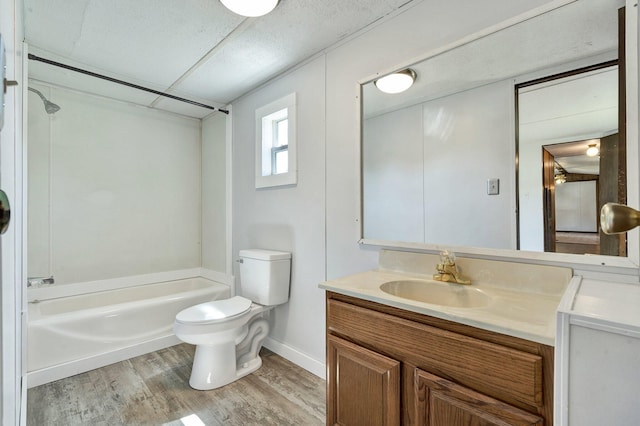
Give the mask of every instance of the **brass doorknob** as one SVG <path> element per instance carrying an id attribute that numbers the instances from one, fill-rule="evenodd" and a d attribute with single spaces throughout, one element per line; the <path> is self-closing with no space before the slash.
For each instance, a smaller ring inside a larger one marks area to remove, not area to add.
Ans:
<path id="1" fill-rule="evenodd" d="M 615 203 L 606 203 L 601 210 L 601 229 L 606 234 L 616 234 L 623 233 L 640 225 L 640 212 L 630 207 Z"/>

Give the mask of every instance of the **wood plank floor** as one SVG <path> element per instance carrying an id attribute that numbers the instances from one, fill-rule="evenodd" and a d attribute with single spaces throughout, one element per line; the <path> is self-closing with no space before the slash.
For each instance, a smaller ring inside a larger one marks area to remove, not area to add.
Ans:
<path id="1" fill-rule="evenodd" d="M 159 425 L 184 426 L 183 418 L 195 414 L 204 425 L 322 425 L 325 421 L 325 381 L 266 349 L 262 349 L 263 366 L 255 372 L 229 385 L 210 391 L 197 391 L 190 388 L 188 383 L 195 346 L 182 344 L 51 383 L 29 389 L 27 405 L 27 425 L 49 425 Z"/>

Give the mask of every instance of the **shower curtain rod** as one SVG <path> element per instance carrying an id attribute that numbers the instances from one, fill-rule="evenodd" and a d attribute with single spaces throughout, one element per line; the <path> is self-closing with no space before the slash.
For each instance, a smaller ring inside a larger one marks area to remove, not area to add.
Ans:
<path id="1" fill-rule="evenodd" d="M 79 68 L 57 62 L 31 54 L 28 54 L 28 59 L 37 61 L 83 74 L 98 78 L 133 88 L 176 100 L 212 110 L 216 110 L 229 115 L 229 111 L 197 102 L 192 100 L 187 99 L 172 95 L 145 87 L 96 73 Z"/>

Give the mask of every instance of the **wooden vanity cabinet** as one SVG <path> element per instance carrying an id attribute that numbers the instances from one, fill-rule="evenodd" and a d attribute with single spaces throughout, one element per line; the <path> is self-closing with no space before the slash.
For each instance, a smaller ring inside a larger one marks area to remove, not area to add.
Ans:
<path id="1" fill-rule="evenodd" d="M 328 424 L 347 425 L 400 425 L 400 362 L 354 344 L 334 336 L 328 336 L 327 351 L 328 363 L 331 367 L 328 381 L 334 385 L 331 392 L 333 403 L 329 408 L 328 418 L 332 419 Z"/>
<path id="2" fill-rule="evenodd" d="M 472 425 L 553 425 L 553 348 L 545 345 L 327 291 L 327 425 L 418 425 L 441 426 Z"/>
<path id="3" fill-rule="evenodd" d="M 522 410 L 429 373 L 416 369 L 414 376 L 414 402 L 416 410 L 415 424 L 428 426 L 443 425 L 506 425 L 543 425 L 544 421 L 541 417 Z"/>

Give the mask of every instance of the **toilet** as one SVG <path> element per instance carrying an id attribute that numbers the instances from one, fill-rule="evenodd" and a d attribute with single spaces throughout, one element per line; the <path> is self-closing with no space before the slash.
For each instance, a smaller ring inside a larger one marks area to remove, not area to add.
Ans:
<path id="1" fill-rule="evenodd" d="M 189 384 L 193 389 L 208 390 L 223 386 L 257 370 L 262 364 L 259 352 L 269 331 L 269 324 L 262 314 L 277 305 L 287 303 L 289 296 L 291 261 L 291 253 L 269 250 L 249 249 L 239 251 L 241 294 L 227 299 L 213 301 L 186 308 L 176 315 L 174 326 L 175 335 L 183 342 L 196 345 L 196 350 Z"/>

